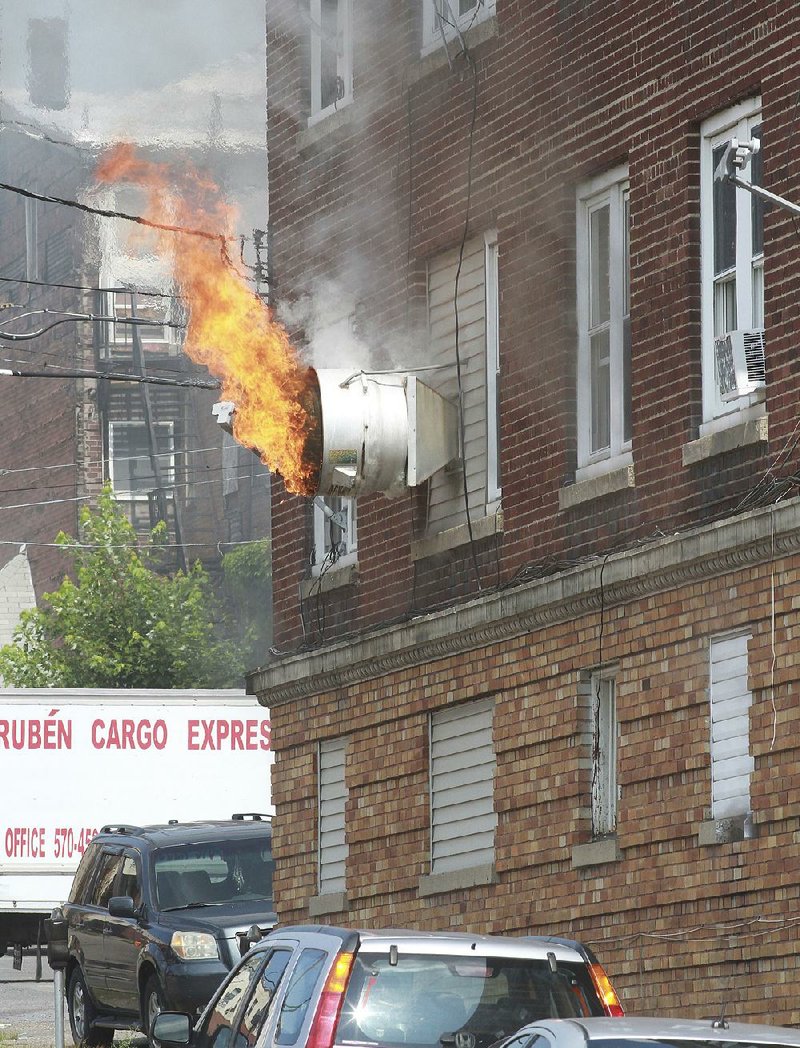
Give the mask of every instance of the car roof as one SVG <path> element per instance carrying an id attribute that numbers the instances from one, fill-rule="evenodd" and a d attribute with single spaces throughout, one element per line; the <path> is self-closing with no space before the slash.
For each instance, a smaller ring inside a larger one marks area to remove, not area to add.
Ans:
<path id="1" fill-rule="evenodd" d="M 549 953 L 555 954 L 556 961 L 586 962 L 587 958 L 578 943 L 567 940 L 530 936 L 497 936 L 465 933 L 392 928 L 382 929 L 343 928 L 318 925 L 297 925 L 286 927 L 277 926 L 270 934 L 274 938 L 280 936 L 291 937 L 298 934 L 311 933 L 332 935 L 342 940 L 356 934 L 360 941 L 359 950 L 366 952 L 382 952 L 395 944 L 399 949 L 432 954 L 444 952 L 466 956 L 493 956 L 546 959 Z"/>
<path id="2" fill-rule="evenodd" d="M 271 827 L 268 816 L 258 819 L 247 819 L 211 820 L 180 823 L 166 823 L 143 826 L 121 825 L 104 826 L 95 839 L 102 838 L 103 844 L 112 841 L 120 843 L 126 839 L 144 841 L 157 848 L 189 843 L 201 844 L 224 839 L 226 840 L 248 838 L 255 836 L 263 838 L 271 836 Z"/>
<path id="3" fill-rule="evenodd" d="M 588 1043 L 600 1043 L 605 1040 L 653 1040 L 718 1042 L 724 1044 L 741 1041 L 751 1044 L 782 1044 L 800 1046 L 800 1029 L 763 1024 L 731 1022 L 720 1023 L 712 1018 L 700 1020 L 650 1016 L 610 1017 L 542 1020 L 525 1026 L 515 1034 L 515 1038 L 526 1033 L 556 1034 L 561 1045 L 584 1046 Z"/>

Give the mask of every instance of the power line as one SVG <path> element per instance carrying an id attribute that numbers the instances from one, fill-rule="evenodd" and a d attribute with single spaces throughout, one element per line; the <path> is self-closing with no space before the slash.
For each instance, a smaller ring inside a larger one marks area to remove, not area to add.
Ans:
<path id="1" fill-rule="evenodd" d="M 0 376 L 11 377 L 59 379 L 68 378 L 86 378 L 116 382 L 163 385 L 177 387 L 212 389 L 220 388 L 221 382 L 214 380 L 188 379 L 184 380 L 172 379 L 159 376 L 144 376 L 124 373 L 104 372 L 76 369 L 60 369 L 56 368 L 52 370 L 40 369 L 0 368 Z"/>
<path id="2" fill-rule="evenodd" d="M 0 188 L 27 198 L 65 206 L 102 217 L 120 219 L 163 231 L 171 232 L 194 236 L 220 243 L 223 251 L 227 252 L 227 241 L 238 241 L 238 237 L 214 233 L 204 230 L 164 223 L 158 223 L 140 216 L 84 204 L 78 201 L 35 192 L 22 187 L 0 182 Z"/>
<path id="3" fill-rule="evenodd" d="M 32 286 L 91 292 L 108 293 L 127 293 L 134 292 L 138 295 L 182 300 L 182 296 L 173 293 L 141 290 L 142 289 L 123 286 L 115 287 L 100 287 L 35 280 L 0 274 L 0 281 L 12 282 Z"/>

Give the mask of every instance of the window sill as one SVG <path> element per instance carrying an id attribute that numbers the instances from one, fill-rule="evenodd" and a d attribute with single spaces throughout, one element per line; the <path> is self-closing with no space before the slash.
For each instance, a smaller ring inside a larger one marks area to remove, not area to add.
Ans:
<path id="1" fill-rule="evenodd" d="M 302 600 L 308 599 L 309 597 L 351 585 L 355 585 L 358 579 L 358 566 L 356 562 L 348 565 L 339 567 L 333 567 L 327 570 L 324 575 L 319 575 L 303 580 L 300 584 L 300 595 Z"/>
<path id="2" fill-rule="evenodd" d="M 724 818 L 706 820 L 700 824 L 698 834 L 698 845 L 702 847 L 731 843 L 753 838 L 757 836 L 756 828 L 752 820 L 752 815 L 748 813 Z"/>
<path id="3" fill-rule="evenodd" d="M 682 446 L 682 462 L 686 467 L 739 448 L 768 441 L 768 416 L 764 414 L 759 417 L 736 422 L 724 428 L 706 434 Z"/>
<path id="4" fill-rule="evenodd" d="M 297 134 L 295 141 L 298 152 L 303 152 L 333 135 L 340 129 L 349 125 L 353 118 L 353 105 L 352 98 L 342 100 L 341 107 L 326 114 L 318 116 L 313 123 Z"/>
<path id="5" fill-rule="evenodd" d="M 411 86 L 435 72 L 444 68 L 448 68 L 448 58 L 440 39 L 425 45 L 421 57 L 417 63 L 408 70 L 407 83 Z M 489 40 L 499 35 L 498 21 L 497 16 L 493 15 L 486 19 L 477 23 L 464 33 L 464 40 L 468 48 L 472 50 Z M 457 37 L 447 42 L 451 48 L 454 43 L 460 47 Z"/>
<path id="6" fill-rule="evenodd" d="M 349 906 L 346 892 L 339 892 L 337 893 L 329 893 L 316 896 L 309 899 L 308 904 L 309 916 L 313 918 L 335 914 L 348 912 Z"/>
<path id="7" fill-rule="evenodd" d="M 464 524 L 422 539 L 412 541 L 410 547 L 410 560 L 416 562 L 467 545 L 470 541 L 470 529 Z M 473 541 L 478 541 L 503 532 L 503 515 L 501 510 L 474 521 L 471 526 Z"/>
<path id="8" fill-rule="evenodd" d="M 498 883 L 498 877 L 493 863 L 485 864 L 445 873 L 434 873 L 422 876 L 419 882 L 419 895 L 423 897 L 457 891 L 473 887 Z"/>
<path id="9" fill-rule="evenodd" d="M 622 856 L 616 835 L 573 847 L 572 854 L 572 867 L 575 869 L 621 861 Z"/>
<path id="10" fill-rule="evenodd" d="M 635 487 L 635 476 L 633 464 L 631 463 L 623 466 L 584 480 L 578 480 L 573 484 L 562 487 L 559 491 L 559 510 L 563 511 L 585 502 L 592 501 L 611 494 Z"/>

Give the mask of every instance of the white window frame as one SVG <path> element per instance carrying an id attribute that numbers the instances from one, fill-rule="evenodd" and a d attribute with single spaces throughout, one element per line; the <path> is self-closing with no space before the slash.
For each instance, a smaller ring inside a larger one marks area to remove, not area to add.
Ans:
<path id="1" fill-rule="evenodd" d="M 348 794 L 346 782 L 346 767 L 349 742 L 347 737 L 319 741 L 318 746 L 318 890 L 320 895 L 346 891 L 346 864 L 349 851 L 347 842 L 345 817 Z"/>
<path id="2" fill-rule="evenodd" d="M 751 138 L 751 129 L 762 122 L 761 97 L 754 97 L 705 120 L 701 126 L 700 187 L 701 235 L 701 312 L 703 423 L 700 428 L 700 436 L 764 414 L 764 390 L 759 390 L 728 402 L 722 401 L 717 388 L 715 373 L 714 340 L 715 297 L 713 200 L 714 174 L 713 150 L 734 137 L 744 140 Z M 754 257 L 752 249 L 752 194 L 736 189 L 736 261 L 735 265 L 737 328 L 753 328 L 753 273 L 757 268 L 761 274 L 763 295 L 763 253 Z"/>
<path id="3" fill-rule="evenodd" d="M 146 430 L 146 422 L 139 420 L 109 420 L 108 425 L 109 460 L 108 464 L 109 476 L 112 488 L 116 497 L 127 502 L 146 501 L 150 494 L 146 491 L 132 491 L 118 488 L 115 482 L 115 474 L 114 435 L 115 429 L 135 427 Z M 164 486 L 164 491 L 169 492 L 173 491 L 176 462 L 174 432 L 174 423 L 170 421 L 154 423 L 157 428 L 168 428 L 172 450 L 169 454 L 159 453 L 159 463 L 164 473 L 173 477 L 173 482 Z M 147 456 L 126 456 L 123 460 L 128 461 L 132 459 L 140 460 Z"/>
<path id="4" fill-rule="evenodd" d="M 475 0 L 467 11 L 460 15 L 456 13 L 460 5 L 458 0 L 449 0 L 454 19 L 451 18 L 447 8 L 447 0 L 423 0 L 423 39 L 422 54 L 427 55 L 442 46 L 442 35 L 447 42 L 458 38 L 459 33 L 464 34 L 474 25 L 495 16 L 496 0 Z M 444 12 L 445 20 L 439 19 L 440 12 Z M 454 20 L 456 24 L 447 24 Z"/>
<path id="5" fill-rule="evenodd" d="M 591 761 L 591 793 L 592 837 L 596 840 L 616 833 L 618 809 L 618 750 L 619 724 L 617 714 L 616 683 L 617 675 L 615 669 L 606 669 L 592 674 L 590 685 L 591 738 L 592 742 Z"/>
<path id="6" fill-rule="evenodd" d="M 327 106 L 322 106 L 322 4 L 325 0 L 310 0 L 310 79 L 311 111 L 308 121 L 308 127 L 313 125 L 332 113 L 351 103 L 353 99 L 353 21 L 352 0 L 338 0 L 337 12 L 338 16 L 338 34 L 341 40 L 341 46 L 337 51 L 337 76 L 341 78 L 344 86 L 343 96 Z"/>
<path id="7" fill-rule="evenodd" d="M 750 786 L 754 763 L 752 755 L 749 726 L 752 697 L 748 684 L 750 632 L 741 631 L 712 637 L 709 644 L 709 704 L 711 772 L 711 817 L 715 820 L 750 814 Z M 737 762 L 741 766 L 749 763 L 749 770 L 746 774 L 746 793 L 731 795 L 726 786 L 738 775 L 741 779 L 743 772 L 729 773 L 732 762 Z M 722 668 L 723 656 L 727 656 L 729 670 Z M 728 703 L 722 718 L 719 703 Z M 715 674 L 715 657 L 720 666 Z M 739 672 L 735 674 L 729 671 L 735 670 L 737 660 Z"/>
<path id="8" fill-rule="evenodd" d="M 499 385 L 500 367 L 499 336 L 499 264 L 497 231 L 488 231 L 484 237 L 485 252 L 486 394 L 487 446 L 487 473 L 486 484 L 487 514 L 499 510 L 501 499 L 500 422 Z"/>
<path id="9" fill-rule="evenodd" d="M 471 701 L 432 712 L 429 716 L 430 874 L 448 873 L 494 862 L 497 815 L 494 797 L 496 766 L 493 728 L 494 700 L 490 698 Z"/>
<path id="10" fill-rule="evenodd" d="M 578 332 L 577 377 L 577 418 L 578 460 L 577 481 L 632 464 L 632 442 L 625 435 L 626 413 L 630 414 L 631 404 L 625 405 L 624 370 L 624 323 L 626 304 L 626 286 L 629 282 L 629 232 L 625 227 L 626 204 L 629 198 L 629 178 L 627 166 L 621 165 L 592 179 L 580 187 L 577 194 L 576 221 L 576 297 Z M 604 326 L 609 334 L 609 446 L 592 449 L 591 312 L 591 249 L 590 222 L 592 214 L 606 205 L 609 209 L 609 321 Z"/>
<path id="11" fill-rule="evenodd" d="M 325 504 L 336 511 L 343 502 L 348 505 L 347 527 L 342 535 L 339 555 L 335 560 L 329 561 L 326 549 L 326 534 L 330 534 L 330 522 L 318 502 L 314 501 L 313 538 L 313 547 L 311 569 L 313 576 L 318 576 L 323 572 L 344 568 L 357 562 L 357 501 L 353 498 L 327 496 L 321 497 Z"/>

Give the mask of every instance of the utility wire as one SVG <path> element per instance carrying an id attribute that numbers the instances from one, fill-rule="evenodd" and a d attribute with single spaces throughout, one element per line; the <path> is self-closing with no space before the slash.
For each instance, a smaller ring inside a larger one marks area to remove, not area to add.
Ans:
<path id="1" fill-rule="evenodd" d="M 220 389 L 221 382 L 214 380 L 190 379 L 182 380 L 150 375 L 143 376 L 134 374 L 72 369 L 54 370 L 27 368 L 0 368 L 0 376 L 11 377 L 59 379 L 70 378 L 85 378 L 108 381 L 209 389 Z"/>
<path id="2" fill-rule="evenodd" d="M 27 198 L 61 205 L 79 210 L 83 212 L 108 218 L 121 219 L 159 230 L 198 237 L 220 243 L 223 250 L 227 253 L 227 241 L 238 241 L 238 236 L 228 236 L 203 230 L 164 223 L 158 223 L 140 216 L 84 204 L 77 201 L 34 192 L 15 185 L 0 182 L 0 188 Z"/>

